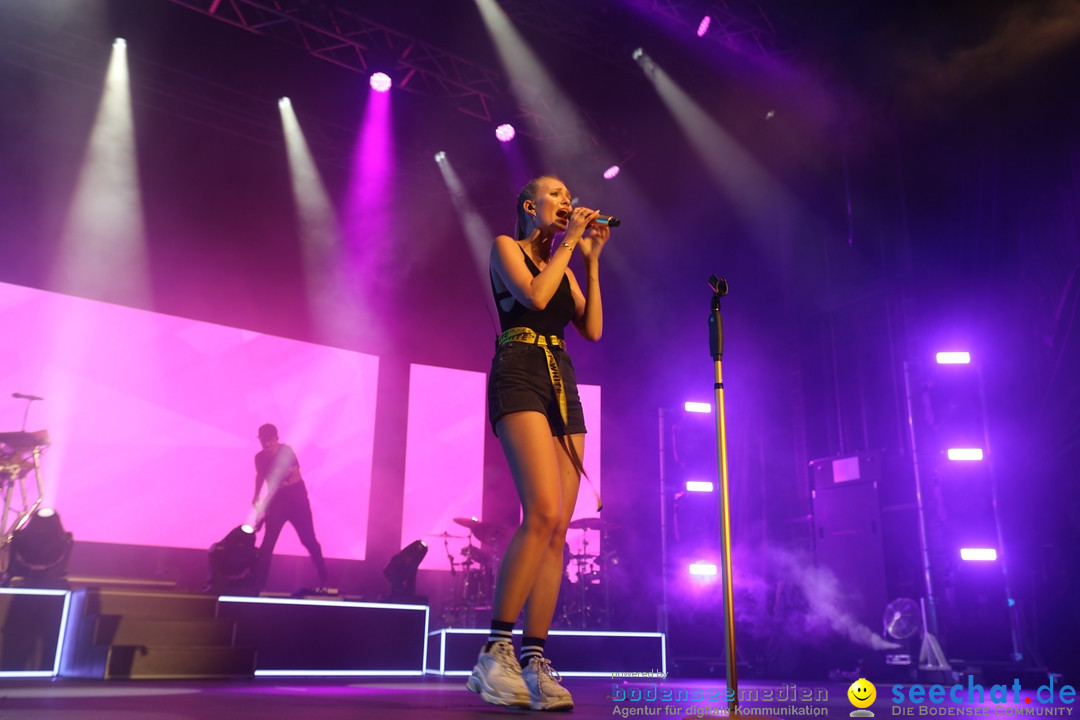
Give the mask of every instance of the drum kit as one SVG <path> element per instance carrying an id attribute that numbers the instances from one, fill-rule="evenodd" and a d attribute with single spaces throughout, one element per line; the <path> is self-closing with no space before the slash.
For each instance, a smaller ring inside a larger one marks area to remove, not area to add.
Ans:
<path id="1" fill-rule="evenodd" d="M 588 532 L 582 532 L 580 543 L 580 552 L 572 554 L 565 552 L 564 575 L 553 625 L 560 629 L 609 629 L 611 617 L 611 572 L 619 563 L 618 555 L 611 549 L 599 553 L 590 552 Z M 614 528 L 611 524 L 599 518 L 582 518 L 569 523 L 569 531 L 600 531 L 601 547 L 612 547 L 607 534 Z"/>
<path id="2" fill-rule="evenodd" d="M 499 563 L 513 532 L 513 528 L 472 518 L 453 518 L 454 523 L 467 529 L 468 535 L 459 535 L 448 532 L 441 533 L 449 562 L 453 587 L 451 601 L 444 606 L 443 619 L 446 627 L 480 627 L 486 624 L 490 617 L 495 581 Z M 456 557 L 450 547 L 450 539 L 467 539 Z"/>
<path id="3" fill-rule="evenodd" d="M 467 536 L 444 531 L 436 536 L 443 539 L 451 571 L 452 593 L 450 601 L 444 606 L 443 621 L 446 627 L 484 627 L 490 619 L 495 583 L 499 565 L 514 531 L 511 527 L 470 518 L 453 518 L 454 523 L 468 530 Z M 564 629 L 604 629 L 610 626 L 610 584 L 607 580 L 608 571 L 619 562 L 615 552 L 589 553 L 588 532 L 582 532 L 579 553 L 571 554 L 567 543 L 564 550 L 564 576 L 552 626 Z M 599 531 L 603 540 L 612 526 L 599 518 L 583 518 L 570 522 L 568 529 L 574 531 Z M 455 553 L 451 548 L 451 539 L 466 539 L 466 544 Z"/>

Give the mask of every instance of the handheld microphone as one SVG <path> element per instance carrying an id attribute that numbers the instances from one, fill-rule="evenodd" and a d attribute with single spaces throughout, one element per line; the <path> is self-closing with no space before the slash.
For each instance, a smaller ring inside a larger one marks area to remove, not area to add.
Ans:
<path id="1" fill-rule="evenodd" d="M 621 225 L 621 220 L 612 216 L 599 216 L 593 220 L 591 224 L 606 225 L 610 227 L 617 227 Z M 560 218 L 565 219 L 569 217 L 570 212 L 565 210 L 560 210 L 555 214 Z"/>
<path id="2" fill-rule="evenodd" d="M 18 393 L 12 393 L 12 397 L 16 399 L 23 399 L 31 401 L 41 401 L 44 399 L 42 397 L 31 395 Z"/>

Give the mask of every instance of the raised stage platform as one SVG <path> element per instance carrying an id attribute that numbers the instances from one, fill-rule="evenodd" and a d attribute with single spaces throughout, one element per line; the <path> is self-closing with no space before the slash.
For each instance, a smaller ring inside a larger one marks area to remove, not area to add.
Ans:
<path id="1" fill-rule="evenodd" d="M 296 676 L 377 677 L 469 674 L 488 631 L 484 629 L 429 629 L 430 611 L 426 605 L 359 602 L 343 598 L 313 598 L 301 599 L 231 596 L 135 589 L 89 587 L 71 591 L 0 588 L 0 677 L 57 677 L 73 679 L 161 679 L 182 680 Z M 617 673 L 666 673 L 666 642 L 661 633 L 552 631 L 547 645 L 563 676 L 610 677 Z"/>
<path id="2" fill-rule="evenodd" d="M 658 676 L 667 674 L 665 637 L 662 633 L 591 631 L 550 631 L 545 653 L 556 660 L 559 674 L 566 677 L 612 677 L 622 673 L 650 673 Z M 478 653 L 489 633 L 487 629 L 450 628 L 432 631 L 429 635 L 426 671 L 439 675 L 469 675 L 476 661 Z M 514 635 L 520 639 L 523 631 L 517 630 Z"/>

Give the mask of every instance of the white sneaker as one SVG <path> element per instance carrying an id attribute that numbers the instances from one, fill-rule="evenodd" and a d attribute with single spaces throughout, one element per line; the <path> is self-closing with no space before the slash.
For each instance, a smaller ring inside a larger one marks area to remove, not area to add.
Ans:
<path id="1" fill-rule="evenodd" d="M 530 694 L 530 707 L 534 710 L 571 710 L 574 706 L 571 694 L 560 684 L 561 678 L 556 671 L 552 668 L 549 659 L 533 655 L 522 672 L 522 676 Z"/>
<path id="2" fill-rule="evenodd" d="M 531 704 L 530 693 L 522 677 L 522 669 L 514 653 L 512 644 L 508 641 L 498 641 L 493 644 L 489 652 L 481 651 L 467 684 L 467 689 L 480 694 L 484 701 L 496 705 L 529 708 Z"/>

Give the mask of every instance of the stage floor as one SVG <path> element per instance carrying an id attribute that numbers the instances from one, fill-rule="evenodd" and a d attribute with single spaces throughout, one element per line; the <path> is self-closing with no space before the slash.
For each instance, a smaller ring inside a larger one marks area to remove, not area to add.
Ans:
<path id="1" fill-rule="evenodd" d="M 34 680 L 7 680 L 0 682 L 0 719 L 9 720 L 60 718 L 71 720 L 352 720 L 363 718 L 422 718 L 429 720 L 523 716 L 534 712 L 491 707 L 465 689 L 463 679 L 429 676 L 413 680 L 387 681 L 283 681 L 279 679 L 198 682 Z M 707 699 L 710 693 L 722 692 L 723 683 L 711 680 L 638 679 L 631 683 L 593 678 L 569 678 L 563 682 L 574 695 L 576 707 L 571 716 L 580 720 L 619 717 L 723 717 L 727 705 Z M 854 708 L 847 699 L 847 685 L 745 681 L 739 684 L 740 693 L 758 699 L 742 703 L 743 711 L 768 717 L 848 718 Z M 1036 702 L 1034 689 L 1024 689 L 1019 703 L 948 704 L 935 706 L 933 715 L 1042 716 L 1073 717 L 1074 707 L 1057 703 L 1044 705 Z M 872 710 L 878 718 L 922 715 L 918 707 L 905 702 L 907 712 L 898 712 L 891 700 L 891 686 L 880 683 Z"/>
<path id="2" fill-rule="evenodd" d="M 246 681 L 184 682 L 34 680 L 0 682 L 0 718 L 7 720 L 62 718 L 66 720 L 270 720 L 354 720 L 361 718 L 424 718 L 428 720 L 457 720 L 506 716 L 538 715 L 530 711 L 493 707 L 465 689 L 465 678 L 428 677 L 412 680 L 298 682 L 264 679 Z M 571 716 L 580 720 L 618 717 L 615 707 L 629 704 L 612 700 L 613 682 L 591 678 L 567 678 L 563 684 L 573 693 L 576 707 Z M 682 712 L 668 712 L 668 708 L 681 710 L 692 703 L 639 702 L 630 704 L 658 709 L 652 716 L 683 718 Z M 838 711 L 830 714 L 835 717 L 847 716 L 849 708 L 843 688 L 837 688 L 835 695 Z M 664 687 L 689 687 L 695 683 L 664 681 L 657 683 Z M 653 683 L 620 684 L 620 688 L 635 687 L 647 690 Z M 698 702 L 699 708 L 722 707 L 720 703 Z"/>

